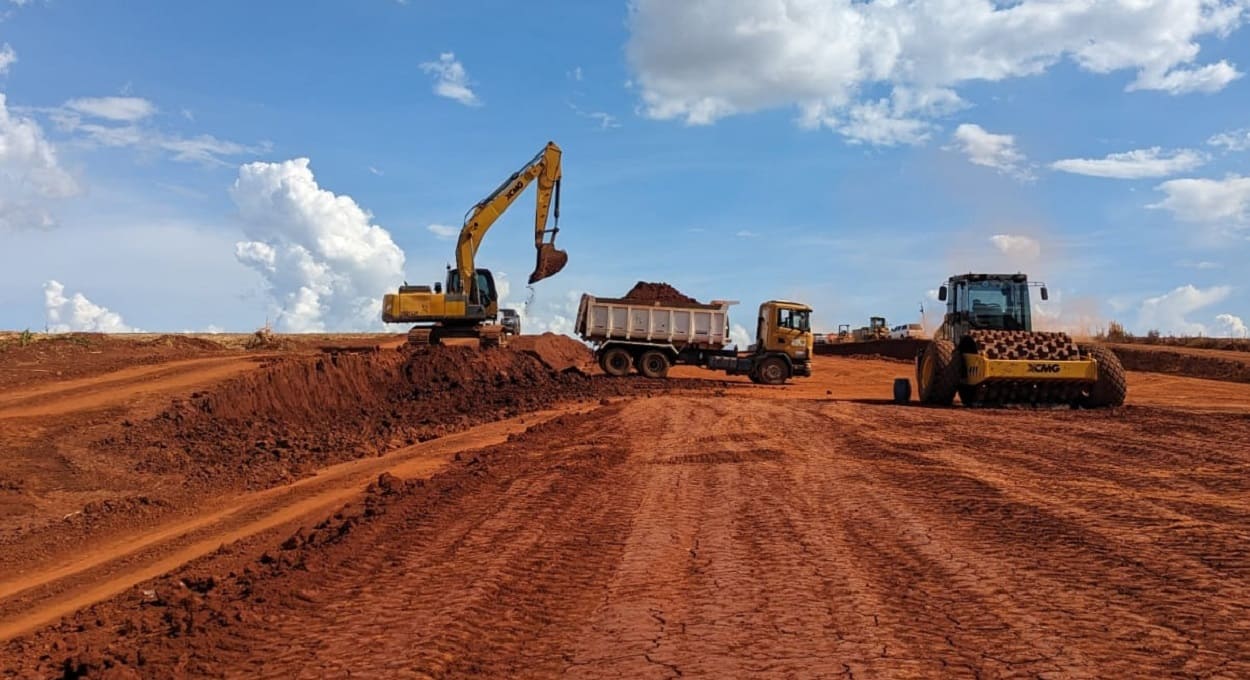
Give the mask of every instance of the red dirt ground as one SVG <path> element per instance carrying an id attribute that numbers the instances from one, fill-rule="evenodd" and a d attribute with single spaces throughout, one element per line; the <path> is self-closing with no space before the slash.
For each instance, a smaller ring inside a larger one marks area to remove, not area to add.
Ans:
<path id="1" fill-rule="evenodd" d="M 54 505 L 58 479 L 85 486 L 80 469 L 130 461 L 116 476 L 147 482 L 123 499 L 19 535 L 0 557 L 0 666 L 8 677 L 288 677 L 293 676 L 578 677 L 941 677 L 1244 677 L 1250 673 L 1250 389 L 1240 384 L 1131 372 L 1129 406 L 1111 411 L 935 409 L 889 405 L 891 378 L 910 374 L 908 363 L 818 356 L 814 378 L 768 388 L 687 367 L 674 368 L 675 381 L 613 380 L 554 369 L 528 353 L 442 348 L 425 358 L 393 350 L 267 360 L 209 384 L 131 395 L 136 381 L 117 380 L 121 404 L 78 411 L 57 406 L 81 395 L 52 391 L 0 407 L 3 436 L 53 442 L 48 458 L 69 464 L 30 469 L 14 494 Z M 469 419 L 420 444 L 421 429 L 448 426 L 436 403 Z M 106 442 L 87 435 L 125 431 L 124 438 Z M 358 460 L 341 452 L 367 446 L 373 453 Z M 124 530 L 90 517 L 122 516 Z M 498 415 L 475 421 L 477 405 Z"/>

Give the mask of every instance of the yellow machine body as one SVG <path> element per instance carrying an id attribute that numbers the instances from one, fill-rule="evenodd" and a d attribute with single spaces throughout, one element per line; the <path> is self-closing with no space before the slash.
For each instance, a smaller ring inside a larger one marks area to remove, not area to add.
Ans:
<path id="1" fill-rule="evenodd" d="M 978 354 L 965 353 L 963 357 L 966 374 L 966 384 L 975 386 L 990 381 L 1055 382 L 1066 382 L 1094 383 L 1098 376 L 1098 365 L 1096 360 L 1069 360 L 1061 361 L 1039 360 L 1012 360 L 988 359 Z"/>

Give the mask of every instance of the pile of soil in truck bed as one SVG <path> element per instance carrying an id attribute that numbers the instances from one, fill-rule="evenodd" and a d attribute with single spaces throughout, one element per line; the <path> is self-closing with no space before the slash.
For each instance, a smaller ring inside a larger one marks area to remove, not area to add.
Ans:
<path id="1" fill-rule="evenodd" d="M 639 281 L 634 286 L 622 299 L 642 303 L 650 303 L 673 304 L 677 303 L 694 304 L 700 304 L 698 300 L 685 295 L 669 284 L 662 282 L 647 282 Z"/>

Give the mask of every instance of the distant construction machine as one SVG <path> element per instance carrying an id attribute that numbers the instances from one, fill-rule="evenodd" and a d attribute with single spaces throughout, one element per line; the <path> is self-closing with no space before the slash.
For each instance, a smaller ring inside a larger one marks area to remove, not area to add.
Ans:
<path id="1" fill-rule="evenodd" d="M 875 340 L 884 340 L 890 338 L 890 330 L 884 317 L 875 316 L 870 318 L 870 324 L 865 327 L 861 327 L 855 330 L 854 335 L 855 342 L 865 342 Z"/>
<path id="2" fill-rule="evenodd" d="M 431 286 L 404 284 L 396 293 L 384 295 L 382 317 L 385 323 L 414 323 L 408 335 L 409 344 L 417 346 L 437 344 L 444 338 L 476 338 L 483 347 L 500 345 L 506 336 L 520 334 L 519 318 L 514 310 L 500 310 L 496 283 L 490 270 L 475 267 L 475 257 L 484 235 L 531 182 L 538 181 L 534 236 L 537 258 L 536 267 L 528 279 L 531 284 L 559 273 L 567 263 L 567 253 L 555 248 L 554 241 L 559 229 L 561 170 L 561 149 L 553 142 L 549 142 L 534 158 L 473 207 L 466 215 L 456 246 L 456 266 L 447 270 L 445 291 L 439 282 Z M 547 229 L 548 215 L 554 197 L 553 228 Z"/>
<path id="3" fill-rule="evenodd" d="M 1115 353 L 1099 345 L 1078 345 L 1064 332 L 1033 332 L 1029 296 L 1030 284 L 1025 274 L 967 274 L 954 276 L 939 289 L 939 299 L 947 304 L 944 322 L 916 358 L 916 380 L 920 401 L 932 405 L 951 405 L 955 396 L 968 405 L 1034 404 L 1064 404 L 1092 408 L 1122 406 L 1126 395 L 1125 373 Z M 1048 299 L 1047 289 L 1039 282 L 1041 300 Z"/>

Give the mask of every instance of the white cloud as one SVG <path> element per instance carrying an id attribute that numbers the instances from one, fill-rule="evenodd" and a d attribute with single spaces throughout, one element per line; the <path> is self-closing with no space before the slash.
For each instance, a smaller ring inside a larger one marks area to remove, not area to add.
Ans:
<path id="1" fill-rule="evenodd" d="M 1058 160 L 1050 165 L 1053 169 L 1065 172 L 1098 177 L 1124 179 L 1135 179 L 1153 177 L 1162 177 L 1194 169 L 1202 165 L 1206 160 L 1203 154 L 1189 149 L 1182 149 L 1164 152 L 1159 146 L 1150 148 L 1110 154 L 1101 159 L 1087 159 L 1079 158 Z"/>
<path id="2" fill-rule="evenodd" d="M 17 54 L 9 44 L 6 43 L 0 47 L 0 75 L 6 74 L 10 66 L 17 61 Z"/>
<path id="3" fill-rule="evenodd" d="M 757 238 L 761 235 L 759 233 L 745 229 L 743 229 L 736 232 L 736 237 L 747 239 Z"/>
<path id="4" fill-rule="evenodd" d="M 109 96 L 111 97 L 79 98 L 71 100 L 65 103 L 65 108 L 78 114 L 115 121 L 126 122 L 135 122 L 153 115 L 156 111 L 155 106 L 149 101 L 142 98 Z"/>
<path id="5" fill-rule="evenodd" d="M 689 124 L 708 124 L 726 116 L 781 107 L 796 107 L 807 126 L 821 125 L 865 141 L 911 142 L 929 119 L 961 106 L 956 89 L 973 81 L 993 81 L 1037 75 L 1066 60 L 1091 73 L 1137 72 L 1127 90 L 1153 89 L 1173 94 L 1216 91 L 1240 75 L 1230 63 L 1197 64 L 1201 38 L 1228 35 L 1246 22 L 1248 4 L 1243 0 L 1148 0 L 1093 2 L 1086 0 L 1017 0 L 1009 3 L 986 0 L 902 0 L 882 2 L 847 0 L 635 0 L 630 4 L 627 54 L 642 101 L 643 114 L 659 119 L 680 119 Z M 881 98 L 883 88 L 889 94 L 887 107 Z"/>
<path id="6" fill-rule="evenodd" d="M 582 68 L 579 66 L 577 66 L 568 74 L 571 79 L 578 82 L 582 81 L 584 76 Z"/>
<path id="7" fill-rule="evenodd" d="M 441 224 L 429 224 L 426 229 L 440 240 L 450 240 L 455 239 L 462 228 Z"/>
<path id="8" fill-rule="evenodd" d="M 1250 338 L 1250 330 L 1240 317 L 1230 314 L 1220 314 L 1215 317 L 1216 321 L 1216 325 L 1213 330 L 1212 335 L 1223 337 L 1242 338 Z"/>
<path id="9" fill-rule="evenodd" d="M 751 337 L 745 327 L 739 324 L 731 324 L 730 333 L 730 340 L 731 344 L 737 347 L 741 351 L 745 351 L 752 342 Z"/>
<path id="10" fill-rule="evenodd" d="M 480 100 L 470 87 L 467 73 L 462 64 L 455 59 L 454 52 L 441 53 L 437 61 L 425 62 L 419 65 L 421 69 L 435 77 L 434 91 L 437 95 L 457 101 L 467 106 L 475 106 L 480 105 Z"/>
<path id="11" fill-rule="evenodd" d="M 955 144 L 953 148 L 965 154 L 971 163 L 992 168 L 1000 173 L 1024 180 L 1031 179 L 1032 175 L 1024 165 L 1025 157 L 1015 146 L 1015 140 L 1013 135 L 991 133 L 975 124 L 960 124 L 954 134 Z"/>
<path id="12" fill-rule="evenodd" d="M 1143 71 L 1134 82 L 1127 86 L 1127 91 L 1142 90 L 1159 90 L 1175 95 L 1197 92 L 1209 94 L 1220 91 L 1230 83 L 1243 75 L 1225 60 L 1216 63 L 1194 68 L 1177 68 L 1162 73 L 1151 70 Z"/>
<path id="13" fill-rule="evenodd" d="M 540 299 L 537 289 L 532 286 L 527 286 L 527 299 L 523 301 L 512 301 L 510 278 L 506 273 L 496 271 L 495 275 L 500 307 L 515 310 L 520 318 L 523 334 L 540 334 L 546 332 L 568 335 L 573 335 L 574 327 L 581 296 L 580 291 L 566 290 L 563 295 L 550 296 L 545 294 Z"/>
<path id="14" fill-rule="evenodd" d="M 75 195 L 79 192 L 79 186 L 73 177 L 60 166 L 54 146 L 44 137 L 42 128 L 32 119 L 11 115 L 7 107 L 5 94 L 0 93 L 0 229 L 37 228 L 51 228 L 57 223 L 48 203 Z"/>
<path id="15" fill-rule="evenodd" d="M 236 258 L 265 277 L 278 308 L 277 327 L 294 332 L 359 330 L 380 327 L 380 297 L 403 280 L 404 255 L 384 228 L 370 223 L 371 216 L 349 196 L 335 194 L 318 186 L 306 157 L 277 163 L 254 162 L 242 166 L 230 193 L 242 217 L 245 236 L 251 239 L 236 244 Z"/>
<path id="16" fill-rule="evenodd" d="M 1141 332 L 1157 330 L 1166 335 L 1203 335 L 1208 333 L 1206 326 L 1202 323 L 1188 320 L 1188 315 L 1194 312 L 1225 300 L 1231 292 L 1231 288 L 1227 286 L 1216 286 L 1202 290 L 1190 284 L 1175 289 L 1163 295 L 1146 299 L 1139 309 L 1137 326 Z"/>
<path id="17" fill-rule="evenodd" d="M 1222 180 L 1202 179 L 1180 179 L 1167 181 L 1155 187 L 1167 195 L 1165 199 L 1147 207 L 1171 211 L 1178 219 L 1191 222 L 1243 222 L 1250 217 L 1250 177 L 1231 175 Z"/>
<path id="18" fill-rule="evenodd" d="M 1213 146 L 1225 148 L 1228 151 L 1244 151 L 1250 149 L 1250 128 L 1245 128 L 1217 134 L 1208 139 L 1207 144 Z"/>
<path id="19" fill-rule="evenodd" d="M 1033 238 L 1020 235 L 997 234 L 990 237 L 991 244 L 1000 252 L 1008 257 L 1026 260 L 1035 260 L 1041 256 L 1041 245 L 1039 241 Z"/>
<path id="20" fill-rule="evenodd" d="M 126 324 L 120 315 L 92 302 L 81 293 L 76 293 L 67 299 L 64 294 L 64 286 L 56 280 L 48 280 L 44 285 L 45 308 L 46 320 L 49 331 L 58 333 L 74 331 L 112 333 L 134 332 L 139 330 Z"/>

